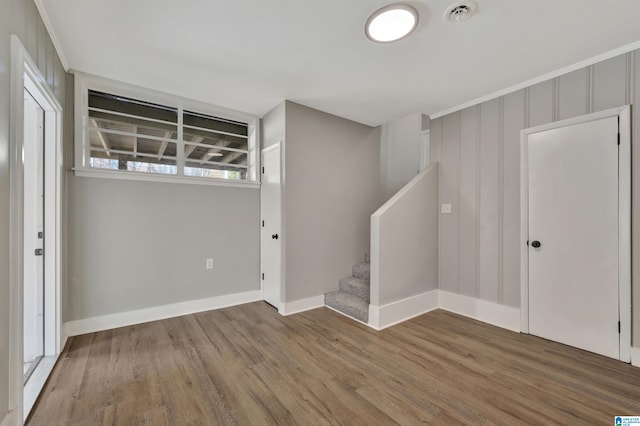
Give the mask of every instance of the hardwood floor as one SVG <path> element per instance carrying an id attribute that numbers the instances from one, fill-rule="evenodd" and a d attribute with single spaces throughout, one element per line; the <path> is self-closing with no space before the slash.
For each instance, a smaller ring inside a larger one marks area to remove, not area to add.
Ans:
<path id="1" fill-rule="evenodd" d="M 531 336 L 511 332 L 443 311 L 435 311 L 377 333 L 324 307 L 284 318 L 262 301 L 250 304 L 71 338 L 28 421 L 28 425 L 202 425 L 225 424 L 251 425 L 388 424 L 613 424 L 614 415 L 640 415 L 640 369 L 624 363 Z"/>

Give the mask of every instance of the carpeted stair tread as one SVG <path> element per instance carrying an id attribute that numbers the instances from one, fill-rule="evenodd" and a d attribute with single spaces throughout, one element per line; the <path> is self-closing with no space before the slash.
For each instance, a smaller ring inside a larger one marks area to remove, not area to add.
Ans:
<path id="1" fill-rule="evenodd" d="M 333 308 L 347 315 L 366 323 L 368 320 L 368 311 L 369 305 L 367 301 L 353 294 L 338 290 L 325 294 L 325 305 Z"/>
<path id="2" fill-rule="evenodd" d="M 339 289 L 343 291 L 357 296 L 361 298 L 367 302 L 369 302 L 370 298 L 370 290 L 369 279 L 358 278 L 354 276 L 350 277 L 346 277 L 339 280 Z"/>
<path id="3" fill-rule="evenodd" d="M 370 264 L 367 262 L 363 262 L 358 264 L 357 264 L 352 267 L 352 272 L 353 276 L 359 278 L 367 280 L 369 280 L 370 276 Z"/>

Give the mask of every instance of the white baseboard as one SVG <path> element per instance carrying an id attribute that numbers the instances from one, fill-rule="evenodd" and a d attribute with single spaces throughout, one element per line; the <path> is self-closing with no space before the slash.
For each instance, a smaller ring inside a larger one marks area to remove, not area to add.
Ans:
<path id="1" fill-rule="evenodd" d="M 442 309 L 513 331 L 520 332 L 520 309 L 494 303 L 462 295 L 439 290 L 439 307 Z"/>
<path id="2" fill-rule="evenodd" d="M 16 410 L 13 410 L 5 414 L 5 416 L 1 423 L 0 421 L 0 426 L 14 426 L 21 423 L 16 420 L 15 417 Z"/>
<path id="3" fill-rule="evenodd" d="M 376 330 L 381 330 L 409 319 L 423 314 L 439 307 L 439 290 L 434 290 L 417 295 L 382 306 L 369 305 L 369 325 Z"/>
<path id="4" fill-rule="evenodd" d="M 640 367 L 640 347 L 631 347 L 630 350 L 631 363 L 633 366 Z"/>
<path id="5" fill-rule="evenodd" d="M 182 302 L 149 308 L 66 322 L 62 326 L 63 342 L 67 337 L 143 323 L 179 316 L 237 305 L 262 300 L 260 290 L 245 292 L 213 297 L 209 298 Z"/>
<path id="6" fill-rule="evenodd" d="M 318 295 L 320 296 L 315 296 L 290 302 L 286 302 L 282 303 L 279 312 L 281 315 L 285 316 L 306 311 L 324 306 L 324 295 Z"/>

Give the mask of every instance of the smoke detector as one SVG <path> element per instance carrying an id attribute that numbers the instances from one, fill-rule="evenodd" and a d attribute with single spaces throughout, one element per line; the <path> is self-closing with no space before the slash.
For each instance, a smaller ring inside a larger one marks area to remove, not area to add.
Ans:
<path id="1" fill-rule="evenodd" d="M 459 23 L 467 20 L 472 17 L 475 12 L 477 8 L 476 4 L 471 1 L 463 1 L 452 4 L 444 13 L 442 18 L 448 21 Z"/>

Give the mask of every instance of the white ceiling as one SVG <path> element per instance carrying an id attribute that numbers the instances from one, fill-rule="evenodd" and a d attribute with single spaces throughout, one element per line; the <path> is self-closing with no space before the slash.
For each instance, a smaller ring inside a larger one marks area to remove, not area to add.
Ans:
<path id="1" fill-rule="evenodd" d="M 374 44 L 364 36 L 364 24 L 371 12 L 394 1 L 372 0 L 36 0 L 64 60 L 69 68 L 262 116 L 285 98 L 324 111 L 370 125 L 378 125 L 413 112 L 435 113 L 537 77 L 640 40 L 640 0 L 477 0 L 479 10 L 476 16 L 462 24 L 446 23 L 440 15 L 455 0 L 426 0 L 410 1 L 420 12 L 420 27 L 411 37 L 393 44 Z"/>

